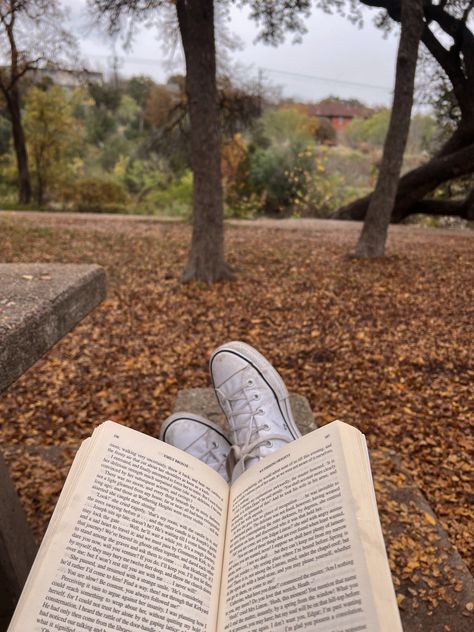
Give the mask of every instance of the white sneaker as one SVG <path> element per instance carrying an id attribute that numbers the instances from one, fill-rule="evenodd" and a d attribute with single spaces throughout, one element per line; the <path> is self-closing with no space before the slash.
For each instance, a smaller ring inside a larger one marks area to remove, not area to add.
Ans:
<path id="1" fill-rule="evenodd" d="M 159 438 L 163 441 L 180 449 L 200 459 L 220 474 L 229 483 L 229 477 L 226 470 L 226 463 L 231 447 L 231 443 L 223 430 L 217 424 L 195 414 L 186 412 L 179 412 L 168 417 L 161 427 Z"/>
<path id="2" fill-rule="evenodd" d="M 217 397 L 230 425 L 234 445 L 229 455 L 229 470 L 233 465 L 232 480 L 236 479 L 243 471 L 291 441 L 301 436 L 293 418 L 289 402 L 289 395 L 282 379 L 269 362 L 254 348 L 242 342 L 230 342 L 219 347 L 213 354 L 210 361 L 210 370 Z"/>

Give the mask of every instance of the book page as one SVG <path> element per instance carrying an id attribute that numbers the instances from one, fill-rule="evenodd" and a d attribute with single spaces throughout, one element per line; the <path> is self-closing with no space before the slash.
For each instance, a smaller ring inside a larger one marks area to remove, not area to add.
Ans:
<path id="1" fill-rule="evenodd" d="M 218 630 L 225 632 L 248 632 L 318 630 L 329 632 L 362 632 L 367 631 L 402 632 L 376 509 L 370 490 L 372 486 L 365 448 L 365 440 L 359 431 L 341 422 L 334 422 L 284 447 L 243 474 L 231 487 Z M 359 456 L 346 464 L 344 450 L 353 451 Z M 355 490 L 350 479 L 354 476 L 358 478 Z M 369 563 L 367 550 L 372 551 Z"/>
<path id="2" fill-rule="evenodd" d="M 229 487 L 222 477 L 200 461 L 169 445 L 113 422 L 105 422 L 82 446 L 75 460 L 9 628 L 9 632 L 137 632 L 154 632 L 160 628 L 172 632 L 192 631 L 215 632 Z"/>

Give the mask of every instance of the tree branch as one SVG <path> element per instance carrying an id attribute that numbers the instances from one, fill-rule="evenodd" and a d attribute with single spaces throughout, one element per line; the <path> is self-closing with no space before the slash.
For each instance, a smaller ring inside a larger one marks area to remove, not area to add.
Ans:
<path id="1" fill-rule="evenodd" d="M 144 155 L 162 142 L 164 138 L 176 128 L 181 126 L 182 123 L 188 114 L 187 108 L 182 103 L 178 103 L 172 108 L 168 114 L 169 123 L 155 132 L 151 134 L 149 138 L 143 144 L 138 151 L 138 155 Z"/>
<path id="2" fill-rule="evenodd" d="M 417 202 L 398 218 L 400 221 L 413 214 L 424 214 L 436 216 L 446 216 L 457 217 L 471 221 L 474 220 L 474 188 L 466 198 L 459 200 L 442 200 L 424 199 Z"/>
<path id="3" fill-rule="evenodd" d="M 392 221 L 399 222 L 407 215 L 412 207 L 417 204 L 429 193 L 441 184 L 455 178 L 472 173 L 474 169 L 474 142 L 471 143 L 448 155 L 435 157 L 427 163 L 407 173 L 400 179 L 394 209 L 392 216 Z M 339 209 L 336 215 L 337 219 L 347 219 L 360 220 L 364 219 L 371 197 L 369 194 Z"/>
<path id="4" fill-rule="evenodd" d="M 426 14 L 428 18 L 433 20 L 454 40 L 453 53 L 458 53 L 462 51 L 467 67 L 468 74 L 474 79 L 474 36 L 467 25 L 467 19 L 474 6 L 473 0 L 471 0 L 465 10 L 461 19 L 457 18 L 446 11 L 439 5 L 430 4 L 426 9 Z"/>
<path id="5" fill-rule="evenodd" d="M 388 12 L 391 7 L 393 10 L 393 1 L 387 0 L 360 0 L 362 4 L 374 8 L 380 8 L 384 9 Z"/>
<path id="6" fill-rule="evenodd" d="M 467 68 L 468 75 L 474 80 L 474 36 L 467 25 L 468 19 L 471 12 L 474 8 L 474 0 L 470 0 L 460 19 L 449 13 L 446 9 L 449 3 L 445 0 L 436 5 L 430 0 L 425 3 L 424 9 L 427 28 L 430 21 L 436 22 L 453 40 L 455 44 L 452 50 L 453 55 L 458 57 L 459 51 L 462 51 Z M 390 17 L 395 21 L 400 22 L 401 12 L 401 7 L 400 0 L 360 0 L 361 4 L 371 7 L 385 9 Z M 442 51 L 448 52 L 432 34 L 432 36 L 438 45 L 437 50 L 440 55 Z M 463 65 L 458 62 L 459 68 Z M 430 52 L 434 54 L 431 48 L 429 48 Z"/>
<path id="7" fill-rule="evenodd" d="M 463 24 L 466 24 L 468 20 L 470 12 L 471 12 L 474 7 L 474 0 L 470 0 L 470 1 L 463 13 L 463 16 L 461 20 Z"/>
<path id="8" fill-rule="evenodd" d="M 13 88 L 16 83 L 28 72 L 37 69 L 37 65 L 41 61 L 46 59 L 42 56 L 27 62 L 22 69 L 16 72 L 15 76 L 12 76 L 11 80 L 8 87 L 9 90 Z"/>
<path id="9" fill-rule="evenodd" d="M 466 103 L 467 98 L 466 91 L 466 80 L 461 70 L 461 65 L 459 55 L 447 50 L 439 41 L 432 32 L 428 25 L 425 25 L 422 37 L 422 41 L 428 50 L 441 66 L 451 81 L 456 97 L 461 108 L 469 107 Z"/>

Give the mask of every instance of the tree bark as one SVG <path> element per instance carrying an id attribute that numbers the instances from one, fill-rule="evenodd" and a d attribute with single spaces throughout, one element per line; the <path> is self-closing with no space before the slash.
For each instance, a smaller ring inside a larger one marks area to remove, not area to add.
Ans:
<path id="1" fill-rule="evenodd" d="M 28 160 L 25 137 L 21 117 L 20 101 L 17 87 L 16 86 L 5 95 L 7 106 L 11 121 L 14 146 L 16 158 L 19 184 L 18 197 L 20 203 L 28 204 L 31 199 L 31 188 L 28 164 Z"/>
<path id="2" fill-rule="evenodd" d="M 223 194 L 221 178 L 220 132 L 215 49 L 213 0 L 177 0 L 176 5 L 178 19 L 186 63 L 186 90 L 188 101 L 190 121 L 191 157 L 193 172 L 193 224 L 192 241 L 187 263 L 182 276 L 184 282 L 195 280 L 211 283 L 233 277 L 231 270 L 224 262 Z"/>
<path id="3" fill-rule="evenodd" d="M 401 0 L 401 33 L 397 61 L 394 97 L 389 126 L 385 141 L 381 166 L 375 190 L 371 197 L 361 234 L 356 249 L 356 256 L 373 258 L 384 256 L 388 228 L 394 206 L 404 153 L 408 137 L 413 99 L 415 75 L 418 55 L 418 49 L 424 26 L 423 16 L 423 0 Z"/>

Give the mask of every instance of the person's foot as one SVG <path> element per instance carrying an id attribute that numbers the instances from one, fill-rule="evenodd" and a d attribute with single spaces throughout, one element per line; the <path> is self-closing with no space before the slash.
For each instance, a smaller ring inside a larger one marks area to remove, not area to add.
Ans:
<path id="1" fill-rule="evenodd" d="M 233 445 L 229 458 L 230 466 L 234 465 L 232 476 L 233 481 L 246 469 L 260 460 L 301 435 L 294 421 L 289 402 L 288 392 L 281 377 L 268 361 L 252 347 L 242 342 L 230 342 L 219 347 L 212 355 L 210 362 L 210 372 L 218 400 L 227 418 L 232 434 Z"/>
<path id="2" fill-rule="evenodd" d="M 200 459 L 220 474 L 229 483 L 229 477 L 226 470 L 226 462 L 231 448 L 231 444 L 223 429 L 211 421 L 192 413 L 184 412 L 178 412 L 167 418 L 161 427 L 159 438 L 163 441 L 180 449 Z"/>

